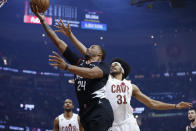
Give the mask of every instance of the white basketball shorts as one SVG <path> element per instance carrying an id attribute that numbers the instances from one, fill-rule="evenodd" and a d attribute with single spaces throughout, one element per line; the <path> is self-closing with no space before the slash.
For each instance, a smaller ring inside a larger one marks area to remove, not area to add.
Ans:
<path id="1" fill-rule="evenodd" d="M 132 115 L 131 117 L 124 121 L 120 123 L 113 123 L 113 126 L 107 131 L 140 131 L 139 127 L 136 120 Z"/>

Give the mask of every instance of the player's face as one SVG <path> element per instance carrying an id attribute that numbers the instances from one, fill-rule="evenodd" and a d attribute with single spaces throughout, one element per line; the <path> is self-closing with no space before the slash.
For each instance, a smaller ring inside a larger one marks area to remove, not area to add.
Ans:
<path id="1" fill-rule="evenodd" d="M 190 122 L 195 121 L 196 117 L 196 113 L 195 110 L 189 110 L 188 113 L 188 117 L 189 121 L 192 121 Z"/>
<path id="2" fill-rule="evenodd" d="M 68 99 L 66 99 L 64 103 L 64 109 L 67 110 L 72 110 L 74 107 L 72 100 Z"/>
<path id="3" fill-rule="evenodd" d="M 110 74 L 113 75 L 122 73 L 122 69 L 121 68 L 117 63 L 113 62 L 111 65 L 110 70 Z"/>
<path id="4" fill-rule="evenodd" d="M 87 49 L 86 54 L 86 56 L 85 54 L 86 59 L 91 59 L 89 58 L 95 57 L 99 55 L 101 55 L 101 53 L 100 49 L 98 45 L 92 45 Z"/>

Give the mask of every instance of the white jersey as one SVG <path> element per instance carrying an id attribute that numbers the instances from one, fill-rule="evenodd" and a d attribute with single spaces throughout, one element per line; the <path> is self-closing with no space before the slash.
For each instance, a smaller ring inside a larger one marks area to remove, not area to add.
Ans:
<path id="1" fill-rule="evenodd" d="M 58 116 L 59 122 L 59 131 L 79 131 L 79 130 L 78 115 L 74 113 L 73 114 L 73 115 L 71 119 L 66 119 L 64 116 L 64 114 L 62 114 Z"/>
<path id="2" fill-rule="evenodd" d="M 114 115 L 114 119 L 113 126 L 110 130 L 115 131 L 139 131 L 139 128 L 134 117 L 133 116 L 133 110 L 130 104 L 132 93 L 133 88 L 131 82 L 125 79 L 122 81 L 115 79 L 110 74 L 107 82 L 105 86 L 106 90 L 106 98 L 109 100 L 113 110 Z M 128 127 L 132 125 L 133 128 L 134 126 L 134 130 Z"/>

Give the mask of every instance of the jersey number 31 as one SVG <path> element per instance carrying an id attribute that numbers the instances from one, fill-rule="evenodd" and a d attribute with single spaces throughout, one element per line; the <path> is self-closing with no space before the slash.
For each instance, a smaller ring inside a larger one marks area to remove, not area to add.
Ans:
<path id="1" fill-rule="evenodd" d="M 118 104 L 127 104 L 126 97 L 126 95 L 122 96 L 123 95 L 117 95 L 117 100 L 118 98 L 117 103 Z"/>

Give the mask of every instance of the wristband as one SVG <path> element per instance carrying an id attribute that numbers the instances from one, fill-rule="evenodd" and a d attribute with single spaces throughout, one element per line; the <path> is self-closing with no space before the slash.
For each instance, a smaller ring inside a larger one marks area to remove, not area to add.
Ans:
<path id="1" fill-rule="evenodd" d="M 40 19 L 40 23 L 43 23 L 44 21 L 44 19 Z"/>
<path id="2" fill-rule="evenodd" d="M 67 70 L 69 66 L 67 63 L 65 66 L 65 69 L 63 70 Z"/>
<path id="3" fill-rule="evenodd" d="M 176 108 L 177 104 L 175 104 L 175 105 L 175 110 L 177 107 Z"/>
<path id="4" fill-rule="evenodd" d="M 69 66 L 67 63 L 65 66 L 65 69 L 63 70 L 67 70 Z"/>

